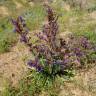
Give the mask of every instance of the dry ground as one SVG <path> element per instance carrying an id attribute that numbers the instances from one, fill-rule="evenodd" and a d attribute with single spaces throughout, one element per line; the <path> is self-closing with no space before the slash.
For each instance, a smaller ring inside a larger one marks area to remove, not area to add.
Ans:
<path id="1" fill-rule="evenodd" d="M 0 55 L 0 82 L 3 82 L 1 83 L 0 84 L 0 90 L 2 90 L 5 85 L 6 81 L 10 81 L 12 85 L 15 85 L 13 86 L 17 85 L 19 79 L 20 81 L 21 77 L 22 76 L 23 76 L 27 70 L 26 64 L 25 63 L 27 58 L 30 54 L 28 50 L 27 51 L 26 47 L 19 43 L 18 42 L 17 46 L 13 47 L 9 53 L 5 53 Z"/>
<path id="2" fill-rule="evenodd" d="M 96 66 L 94 67 L 89 69 L 89 70 L 82 72 L 81 71 L 77 73 L 77 74 L 73 79 L 73 80 L 69 82 L 65 82 L 65 85 L 62 89 L 59 96 L 96 96 Z"/>

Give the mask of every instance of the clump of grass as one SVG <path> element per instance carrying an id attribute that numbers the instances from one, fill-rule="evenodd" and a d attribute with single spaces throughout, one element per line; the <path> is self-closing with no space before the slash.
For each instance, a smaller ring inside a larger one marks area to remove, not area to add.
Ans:
<path id="1" fill-rule="evenodd" d="M 10 42 L 7 41 L 7 39 L 4 39 L 0 40 L 0 53 L 8 52 L 10 48 L 10 44 L 11 46 Z"/>
<path id="2" fill-rule="evenodd" d="M 4 91 L 3 93 L 2 91 L 2 96 L 37 96 L 42 95 L 47 96 L 45 95 L 50 96 L 58 96 L 58 92 L 59 94 L 61 84 L 63 84 L 63 80 L 58 77 L 53 83 L 52 83 L 50 78 L 47 78 L 46 86 L 44 86 L 44 83 L 46 80 L 43 75 L 38 73 L 34 70 L 32 68 L 32 70 L 30 69 L 27 73 L 24 78 L 22 78 L 19 82 L 18 87 L 15 87 L 10 84 L 11 83 L 7 84 L 7 85 Z"/>
<path id="3" fill-rule="evenodd" d="M 6 18 L 5 18 L 1 20 L 0 19 L 1 24 L 0 22 L 0 53 L 2 53 L 10 51 L 10 49 L 17 41 L 17 40 L 16 37 L 17 39 L 16 34 L 12 33 L 13 29 L 12 31 L 12 27 L 10 23 L 10 20 Z M 3 23 L 2 24 L 2 22 L 3 22 Z"/>
<path id="4" fill-rule="evenodd" d="M 44 7 L 43 9 L 42 5 L 38 4 L 37 5 L 32 7 L 33 8 L 28 8 L 24 13 L 23 11 L 22 15 L 26 20 L 28 22 L 26 22 L 29 27 L 30 30 L 35 30 L 40 29 L 41 25 L 42 24 L 44 20 L 45 14 Z"/>
<path id="5" fill-rule="evenodd" d="M 78 22 L 77 20 L 76 24 L 69 27 L 69 30 L 75 34 L 75 35 L 80 36 L 86 36 L 91 42 L 96 43 L 96 37 L 95 39 L 96 34 L 95 29 L 96 23 L 91 23 L 91 21 L 87 22 L 86 20 L 83 24 L 83 22 L 79 22 L 79 24 L 77 24 Z"/>

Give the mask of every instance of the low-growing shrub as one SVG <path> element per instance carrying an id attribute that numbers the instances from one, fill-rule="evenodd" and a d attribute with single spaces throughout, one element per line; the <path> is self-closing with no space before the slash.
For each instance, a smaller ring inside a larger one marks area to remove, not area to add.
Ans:
<path id="1" fill-rule="evenodd" d="M 57 38 L 57 36 L 59 33 L 58 26 L 57 22 L 58 18 L 55 14 L 50 6 L 45 4 L 44 6 L 45 6 L 47 14 L 47 24 L 44 25 L 42 31 L 34 34 L 37 38 L 37 39 L 34 44 L 33 42 L 32 44 L 31 39 L 32 39 L 28 34 L 29 31 L 26 25 L 25 20 L 21 17 L 23 16 L 19 16 L 16 20 L 12 19 L 12 23 L 15 27 L 15 32 L 19 34 L 20 36 L 20 41 L 24 43 L 27 46 L 34 56 L 34 58 L 33 60 L 29 60 L 28 63 L 27 63 L 30 69 L 33 68 L 35 69 L 35 73 L 32 73 L 32 77 L 31 79 L 28 75 L 27 82 L 23 83 L 25 85 L 23 86 L 22 84 L 21 92 L 25 92 L 22 94 L 26 94 L 29 96 L 37 92 L 38 93 L 43 89 L 41 88 L 47 87 L 51 84 L 53 84 L 57 77 L 61 77 L 66 76 L 69 78 L 73 76 L 72 72 L 71 70 L 75 67 L 83 67 L 81 66 L 90 62 L 91 63 L 96 62 L 96 59 L 90 59 L 90 55 L 88 55 L 93 53 L 96 54 L 96 49 L 86 37 L 77 37 L 71 36 L 70 35 L 69 40 L 67 40 L 63 38 Z M 32 86 L 33 85 L 35 86 Z"/>
<path id="2" fill-rule="evenodd" d="M 70 55 L 70 50 L 67 45 L 65 40 L 64 40 L 61 38 L 60 37 L 59 44 L 56 44 L 57 38 L 58 28 L 57 19 L 58 21 L 58 16 L 55 16 L 53 11 L 48 5 L 44 5 L 46 6 L 46 10 L 48 14 L 47 13 L 48 19 L 48 24 L 45 24 L 43 27 L 43 28 L 42 32 L 37 33 L 33 34 L 35 35 L 40 39 L 36 41 L 35 44 L 30 43 L 30 38 L 32 37 L 28 37 L 28 28 L 27 28 L 24 20 L 21 16 L 16 19 L 18 20 L 13 20 L 12 18 L 12 22 L 15 26 L 15 31 L 21 36 L 20 41 L 25 43 L 29 48 L 32 53 L 34 54 L 35 58 L 35 60 L 29 60 L 28 64 L 30 67 L 34 67 L 38 72 L 45 74 L 50 77 L 55 78 L 56 75 L 61 75 L 67 72 L 64 71 L 64 69 L 68 68 L 67 69 L 71 66 L 73 62 L 69 62 L 71 61 L 66 59 L 71 59 L 67 57 Z"/>

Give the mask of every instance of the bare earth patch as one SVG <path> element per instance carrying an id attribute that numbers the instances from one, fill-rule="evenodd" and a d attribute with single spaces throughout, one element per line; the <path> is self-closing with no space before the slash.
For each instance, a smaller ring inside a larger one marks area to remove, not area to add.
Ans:
<path id="1" fill-rule="evenodd" d="M 0 16 L 9 16 L 9 12 L 7 7 L 3 6 L 0 6 Z"/>
<path id="2" fill-rule="evenodd" d="M 91 18 L 96 20 L 96 11 L 95 11 L 91 13 L 90 16 Z"/>
<path id="3" fill-rule="evenodd" d="M 29 57 L 31 55 L 29 51 L 28 51 L 26 47 L 19 43 L 18 42 L 17 46 L 13 47 L 11 50 L 11 52 L 2 54 L 1 56 L 0 54 L 0 84 L 1 82 L 0 86 L 0 90 L 1 92 L 4 88 L 3 89 L 4 85 L 3 83 L 4 79 L 6 82 L 6 80 L 10 81 L 10 83 L 14 86 L 16 86 L 18 82 L 25 73 L 26 73 L 27 69 L 25 62 L 27 61 L 27 57 Z"/>
<path id="4" fill-rule="evenodd" d="M 34 3 L 33 2 L 29 2 L 29 4 L 32 8 L 34 5 Z"/>
<path id="5" fill-rule="evenodd" d="M 23 5 L 15 0 L 13 0 L 16 5 L 16 8 L 19 9 L 23 7 Z"/>
<path id="6" fill-rule="evenodd" d="M 70 11 L 71 8 L 69 7 L 71 6 L 65 3 L 63 8 L 67 11 Z"/>
<path id="7" fill-rule="evenodd" d="M 65 82 L 65 85 L 62 89 L 59 95 L 60 96 L 96 96 L 96 65 L 95 67 L 88 70 L 84 72 L 80 72 L 75 76 L 71 82 Z"/>

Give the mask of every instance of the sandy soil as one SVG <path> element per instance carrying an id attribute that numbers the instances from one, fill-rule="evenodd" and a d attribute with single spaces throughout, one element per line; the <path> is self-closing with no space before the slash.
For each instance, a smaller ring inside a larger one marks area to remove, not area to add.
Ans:
<path id="1" fill-rule="evenodd" d="M 14 47 L 12 48 L 10 52 L 6 53 L 0 55 L 0 82 L 2 82 L 2 84 L 0 84 L 0 90 L 3 89 L 4 85 L 3 83 L 6 83 L 2 81 L 6 80 L 5 81 L 7 80 L 11 82 L 10 83 L 14 86 L 16 86 L 18 82 L 25 73 L 27 70 L 28 69 L 26 65 L 27 57 L 29 57 L 31 55 L 29 51 L 28 51 L 26 47 L 19 43 Z"/>
<path id="2" fill-rule="evenodd" d="M 8 16 L 9 14 L 8 8 L 4 6 L 0 6 L 0 16 Z"/>

